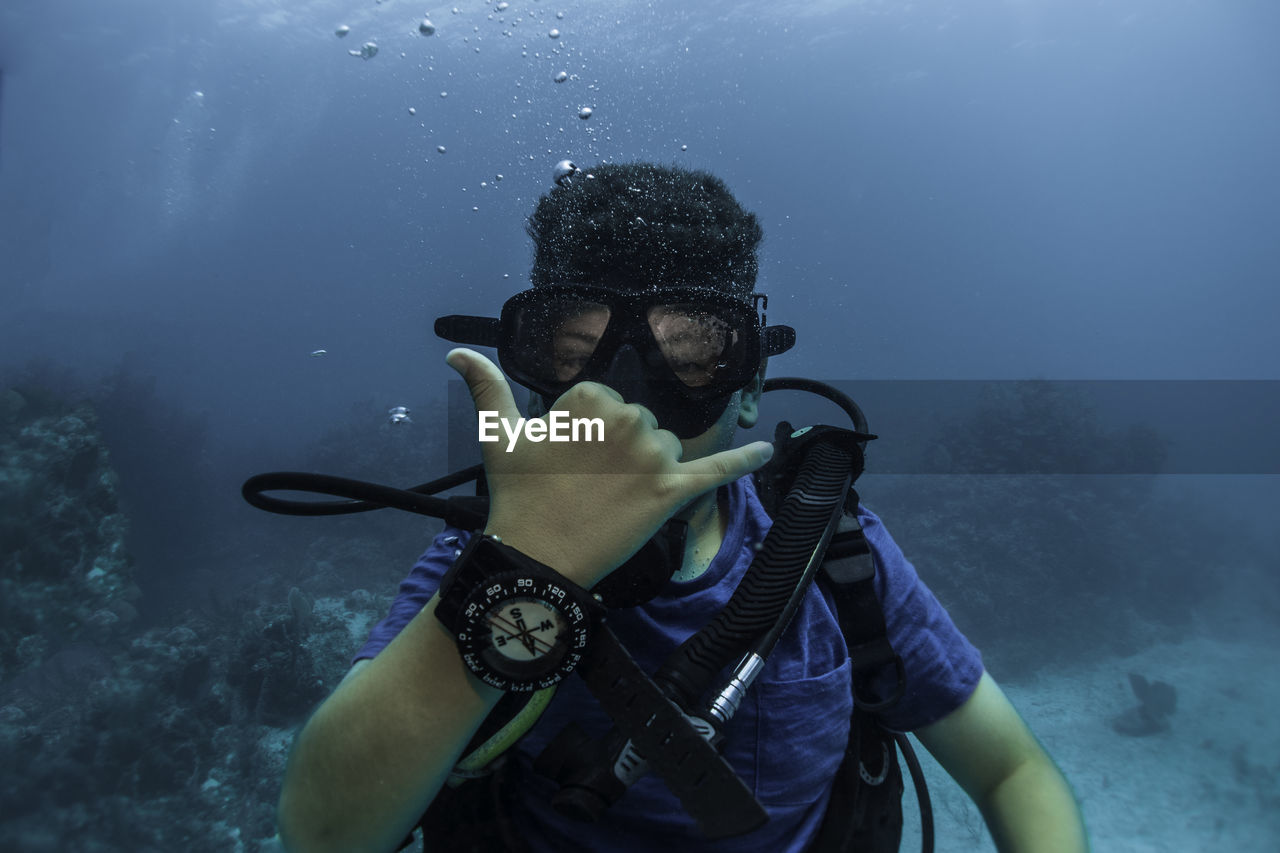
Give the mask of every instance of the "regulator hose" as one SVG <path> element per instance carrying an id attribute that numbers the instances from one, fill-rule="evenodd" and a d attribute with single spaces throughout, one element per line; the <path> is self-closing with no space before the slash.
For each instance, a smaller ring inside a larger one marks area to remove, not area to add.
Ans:
<path id="1" fill-rule="evenodd" d="M 677 648 L 654 676 L 685 709 L 692 709 L 723 668 L 740 660 L 755 643 L 770 636 L 775 641 L 791 618 L 785 611 L 789 602 L 798 603 L 797 591 L 808 586 L 803 575 L 817 569 L 834 524 L 839 518 L 851 485 L 853 461 L 848 450 L 832 442 L 822 441 L 807 449 L 806 456 L 754 560 L 723 610 L 702 630 L 697 632 Z"/>

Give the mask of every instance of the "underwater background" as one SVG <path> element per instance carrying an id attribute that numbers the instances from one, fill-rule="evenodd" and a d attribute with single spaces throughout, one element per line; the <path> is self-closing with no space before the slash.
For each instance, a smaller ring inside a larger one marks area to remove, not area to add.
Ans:
<path id="1" fill-rule="evenodd" d="M 560 162 L 651 160 L 713 171 L 764 225 L 760 282 L 771 322 L 795 326 L 799 343 L 769 371 L 834 381 L 859 401 L 877 434 L 860 488 L 1076 787 L 1097 851 L 1274 850 L 1280 837 L 1280 532 L 1280 334 L 1280 6 L 1260 0 L 990 0 L 710 2 L 306 0 L 6 0 L 0 7 L 0 850 L 276 850 L 273 810 L 292 733 L 336 682 L 439 522 L 389 511 L 335 520 L 273 517 L 243 503 L 239 484 L 261 470 L 317 471 L 407 486 L 438 477 L 454 459 L 447 348 L 430 330 L 440 314 L 490 314 L 526 284 L 531 252 L 522 224 Z M 940 850 L 993 850 L 976 811 L 955 785 L 929 764 Z M 785 392 L 765 397 L 757 439 L 778 422 L 840 421 L 834 411 Z"/>

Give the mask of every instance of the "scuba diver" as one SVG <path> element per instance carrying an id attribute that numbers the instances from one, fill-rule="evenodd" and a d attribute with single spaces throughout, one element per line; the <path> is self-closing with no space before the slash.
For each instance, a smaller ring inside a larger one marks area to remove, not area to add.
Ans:
<path id="1" fill-rule="evenodd" d="M 535 248 L 530 288 L 508 299 L 499 318 L 452 316 L 438 319 L 435 331 L 452 342 L 497 348 L 501 368 L 471 348 L 452 349 L 446 360 L 466 381 L 478 412 L 520 418 L 507 376 L 530 390 L 531 418 L 559 411 L 603 425 L 599 440 L 484 442 L 476 498 L 449 498 L 445 527 L 419 559 L 342 682 L 302 727 L 289 758 L 278 810 L 280 838 L 288 851 L 398 850 L 420 826 L 423 850 L 878 851 L 899 848 L 902 782 L 895 747 L 920 774 L 903 733 L 911 730 L 975 801 L 1001 851 L 1080 851 L 1088 848 L 1082 818 L 1069 786 L 875 514 L 861 504 L 853 488 L 870 435 L 856 405 L 832 391 L 857 428 L 778 426 L 777 440 L 734 447 L 735 430 L 757 422 L 767 362 L 795 344 L 792 328 L 767 325 L 767 300 L 755 291 L 761 227 L 716 176 L 683 168 L 636 163 L 563 168 L 527 223 Z M 248 499 L 286 482 L 263 476 L 244 488 Z M 464 481 L 448 479 L 411 490 L 413 499 Z M 333 494 L 369 497 L 334 480 Z M 814 390 L 806 380 L 784 380 L 780 386 Z"/>

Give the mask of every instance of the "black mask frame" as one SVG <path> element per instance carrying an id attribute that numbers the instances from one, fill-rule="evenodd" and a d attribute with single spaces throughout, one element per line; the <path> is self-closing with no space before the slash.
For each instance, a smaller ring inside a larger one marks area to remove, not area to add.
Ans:
<path id="1" fill-rule="evenodd" d="M 548 406 L 578 381 L 597 381 L 614 388 L 629 402 L 639 403 L 654 411 L 661 426 L 686 439 L 704 432 L 723 411 L 731 395 L 751 383 L 765 357 L 789 351 L 796 339 L 793 327 L 766 325 L 767 295 L 754 292 L 749 299 L 734 297 L 716 288 L 694 286 L 656 287 L 632 291 L 582 284 L 555 284 L 526 289 L 507 300 L 498 319 L 458 314 L 438 318 L 434 332 L 450 342 L 497 347 L 501 366 L 508 377 L 543 397 Z M 731 334 L 727 339 L 725 358 L 705 384 L 692 385 L 679 378 L 648 320 L 650 309 L 661 306 L 695 306 L 725 323 Z M 582 306 L 600 306 L 609 310 L 608 322 L 583 367 L 567 380 L 555 375 L 551 337 L 558 322 Z"/>

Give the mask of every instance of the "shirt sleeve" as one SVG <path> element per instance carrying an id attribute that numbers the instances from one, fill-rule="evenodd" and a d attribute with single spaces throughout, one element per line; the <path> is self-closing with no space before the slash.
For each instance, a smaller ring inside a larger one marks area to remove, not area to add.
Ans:
<path id="1" fill-rule="evenodd" d="M 425 606 L 437 590 L 443 577 L 467 542 L 471 534 L 462 530 L 447 527 L 433 539 L 430 547 L 420 556 L 407 577 L 401 582 L 398 593 L 392 603 L 387 616 L 374 626 L 368 639 L 352 659 L 352 665 L 360 660 L 376 657 Z"/>
<path id="2" fill-rule="evenodd" d="M 859 506 L 859 516 L 876 564 L 876 589 L 885 617 L 889 643 L 904 662 L 906 684 L 904 694 L 898 703 L 880 716 L 882 721 L 889 729 L 906 732 L 937 722 L 965 702 L 976 687 L 983 672 L 982 656 L 956 626 L 876 515 Z"/>

